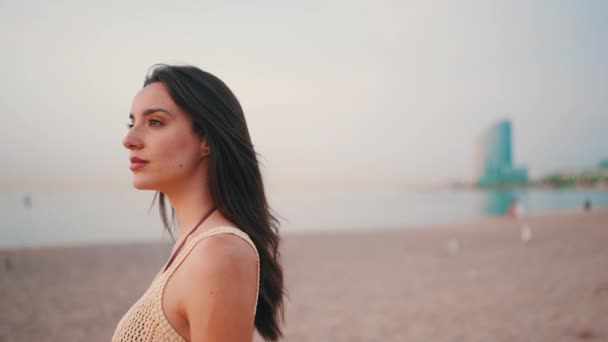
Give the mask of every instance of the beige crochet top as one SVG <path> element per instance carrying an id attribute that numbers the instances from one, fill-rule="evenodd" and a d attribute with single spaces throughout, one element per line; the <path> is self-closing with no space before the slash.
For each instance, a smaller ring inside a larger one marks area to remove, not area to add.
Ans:
<path id="1" fill-rule="evenodd" d="M 259 294 L 259 255 L 255 246 L 247 234 L 237 228 L 225 226 L 213 228 L 194 237 L 188 242 L 184 246 L 178 253 L 174 261 L 164 273 L 160 273 L 152 282 L 148 289 L 143 295 L 129 310 L 120 321 L 112 338 L 111 342 L 150 342 L 154 341 L 179 342 L 185 342 L 185 339 L 177 333 L 168 321 L 162 309 L 162 296 L 167 282 L 179 266 L 185 259 L 198 242 L 210 236 L 227 233 L 236 235 L 250 244 L 255 251 L 258 258 L 258 276 L 256 298 L 256 305 L 255 309 L 257 309 L 257 298 Z"/>

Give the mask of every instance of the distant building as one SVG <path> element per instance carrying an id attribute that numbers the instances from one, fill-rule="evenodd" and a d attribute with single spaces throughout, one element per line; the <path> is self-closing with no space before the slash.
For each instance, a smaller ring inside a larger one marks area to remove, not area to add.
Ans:
<path id="1" fill-rule="evenodd" d="M 476 142 L 475 146 L 476 178 L 478 184 L 483 186 L 494 185 L 520 183 L 526 183 L 528 180 L 528 170 L 523 167 L 513 167 L 512 138 L 511 120 L 503 120 L 489 127 L 480 137 Z"/>

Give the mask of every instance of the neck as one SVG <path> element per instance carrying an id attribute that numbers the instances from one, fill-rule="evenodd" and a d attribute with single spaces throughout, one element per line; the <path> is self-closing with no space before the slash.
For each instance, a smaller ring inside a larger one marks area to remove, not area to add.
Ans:
<path id="1" fill-rule="evenodd" d="M 198 224 L 200 220 L 214 205 L 209 188 L 204 182 L 198 182 L 198 184 L 189 183 L 179 187 L 175 187 L 165 193 L 174 209 L 178 225 L 178 240 L 182 240 Z M 206 224 L 209 220 L 209 218 L 197 228 L 197 232 L 205 229 Z M 215 216 L 212 213 L 211 217 Z"/>

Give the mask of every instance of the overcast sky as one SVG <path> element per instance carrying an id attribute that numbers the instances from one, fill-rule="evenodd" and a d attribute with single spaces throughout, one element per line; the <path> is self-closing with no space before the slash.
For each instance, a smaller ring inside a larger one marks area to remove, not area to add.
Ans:
<path id="1" fill-rule="evenodd" d="M 0 128 L 0 187 L 28 189 L 45 186 L 127 187 L 130 182 L 126 150 L 121 145 L 133 96 L 137 92 L 149 67 L 158 62 L 192 63 L 217 75 L 230 86 L 242 103 L 256 149 L 264 156 L 266 182 L 279 185 L 328 184 L 346 181 L 359 184 L 394 184 L 469 179 L 473 173 L 473 142 L 494 121 L 507 117 L 513 120 L 515 162 L 530 167 L 532 174 L 594 166 L 608 156 L 608 1 L 319 1 L 232 2 L 228 1 L 64 1 L 42 2 L 0 0 L 0 103 L 3 119 Z"/>

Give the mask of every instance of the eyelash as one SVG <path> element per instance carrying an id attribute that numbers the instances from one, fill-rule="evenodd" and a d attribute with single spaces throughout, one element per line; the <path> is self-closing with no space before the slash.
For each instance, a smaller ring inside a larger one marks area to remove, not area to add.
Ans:
<path id="1" fill-rule="evenodd" d="M 149 121 L 148 119 L 148 123 L 150 123 L 154 122 L 159 124 L 151 125 L 153 127 L 158 127 L 164 125 L 164 123 L 162 121 L 154 119 L 150 119 Z M 135 125 L 132 123 L 127 123 L 127 128 L 130 129 Z"/>

